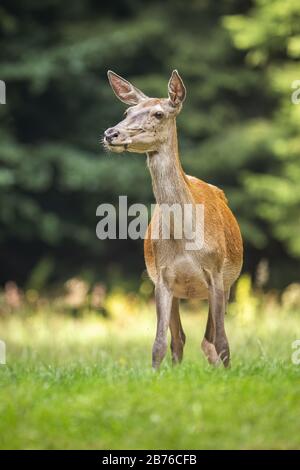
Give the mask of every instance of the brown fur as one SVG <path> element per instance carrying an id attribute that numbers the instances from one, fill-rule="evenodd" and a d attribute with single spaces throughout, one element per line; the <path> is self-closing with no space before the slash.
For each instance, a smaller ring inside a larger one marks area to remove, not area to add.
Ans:
<path id="1" fill-rule="evenodd" d="M 227 204 L 227 200 L 222 190 L 201 180 L 191 176 L 186 176 L 186 180 L 195 202 L 199 204 L 204 204 L 204 215 L 205 219 L 204 234 L 206 245 L 213 246 L 217 253 L 217 257 L 220 264 L 224 263 L 226 268 L 224 279 L 225 290 L 229 290 L 231 286 L 238 276 L 242 267 L 243 249 L 242 240 L 238 224 L 235 218 Z M 153 246 L 153 241 L 149 235 L 151 232 L 151 224 L 150 222 L 144 242 L 144 253 L 145 261 L 148 273 L 153 282 L 157 282 L 158 275 L 156 267 L 155 254 Z M 205 288 L 205 295 L 201 296 L 204 300 L 208 298 L 207 288 Z M 186 299 L 194 295 L 186 295 Z"/>

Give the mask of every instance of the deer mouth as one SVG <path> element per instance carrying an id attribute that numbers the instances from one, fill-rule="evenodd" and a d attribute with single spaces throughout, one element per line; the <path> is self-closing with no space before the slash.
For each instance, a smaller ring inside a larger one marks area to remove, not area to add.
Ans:
<path id="1" fill-rule="evenodd" d="M 121 152 L 127 149 L 130 143 L 131 142 L 109 142 L 105 137 L 103 140 L 103 144 L 106 149 L 115 152 Z"/>

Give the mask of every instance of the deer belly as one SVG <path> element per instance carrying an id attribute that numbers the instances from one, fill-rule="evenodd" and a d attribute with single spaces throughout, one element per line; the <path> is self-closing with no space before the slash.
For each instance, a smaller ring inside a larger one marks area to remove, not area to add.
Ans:
<path id="1" fill-rule="evenodd" d="M 208 299 L 208 291 L 201 267 L 195 268 L 194 264 L 188 259 L 182 259 L 166 267 L 164 275 L 166 281 L 173 293 L 175 297 L 182 298 L 193 298 Z"/>
<path id="2" fill-rule="evenodd" d="M 187 299 L 191 298 L 208 299 L 208 291 L 206 286 L 204 282 L 198 282 L 194 280 L 189 278 L 184 278 L 186 279 L 176 281 L 173 287 L 173 295 L 178 298 L 182 298 Z"/>

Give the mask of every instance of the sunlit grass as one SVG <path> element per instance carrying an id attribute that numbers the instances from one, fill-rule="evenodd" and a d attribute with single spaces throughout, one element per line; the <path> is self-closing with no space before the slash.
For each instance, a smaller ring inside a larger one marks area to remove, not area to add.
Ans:
<path id="1" fill-rule="evenodd" d="M 155 311 L 153 303 L 116 293 L 108 297 L 107 305 L 111 318 L 104 318 L 91 311 L 77 318 L 52 311 L 49 305 L 39 312 L 7 315 L 0 320 L 0 338 L 7 343 L 7 364 L 0 367 L 0 448 L 134 448 L 299 448 L 300 396 L 300 367 L 291 363 L 292 342 L 300 336 L 299 314 L 296 309 L 286 308 L 273 299 L 254 297 L 245 280 L 237 295 L 237 301 L 231 305 L 226 320 L 226 325 L 232 353 L 232 366 L 230 370 L 209 367 L 200 351 L 206 318 L 206 305 L 183 306 L 182 319 L 187 338 L 184 362 L 180 367 L 172 368 L 169 353 L 159 373 L 151 371 L 151 350 L 155 329 Z"/>

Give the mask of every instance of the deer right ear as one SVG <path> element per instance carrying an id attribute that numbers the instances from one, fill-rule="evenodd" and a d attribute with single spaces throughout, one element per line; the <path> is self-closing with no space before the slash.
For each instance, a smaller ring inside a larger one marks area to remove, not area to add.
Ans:
<path id="1" fill-rule="evenodd" d="M 116 96 L 123 102 L 128 105 L 136 105 L 147 98 L 147 96 L 129 82 L 110 70 L 107 73 L 110 84 Z"/>

